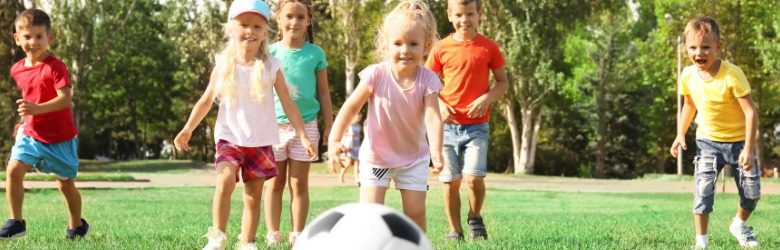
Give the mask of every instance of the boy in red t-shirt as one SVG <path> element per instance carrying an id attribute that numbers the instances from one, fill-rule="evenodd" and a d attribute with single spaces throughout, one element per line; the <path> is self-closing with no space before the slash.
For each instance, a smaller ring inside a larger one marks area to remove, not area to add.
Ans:
<path id="1" fill-rule="evenodd" d="M 9 204 L 11 218 L 0 229 L 0 239 L 6 240 L 24 236 L 26 232 L 26 223 L 22 216 L 22 206 L 24 195 L 23 179 L 26 172 L 32 167 L 44 172 L 56 174 L 60 190 L 65 198 L 70 214 L 66 235 L 67 239 L 82 238 L 89 232 L 89 225 L 81 216 L 81 196 L 75 185 L 78 167 L 77 143 L 77 132 L 71 108 L 72 102 L 71 84 L 65 64 L 50 54 L 48 48 L 54 37 L 51 31 L 51 20 L 45 12 L 35 9 L 28 9 L 19 14 L 15 20 L 14 41 L 25 52 L 26 57 L 13 65 L 10 73 L 21 90 L 23 98 L 16 101 L 18 106 L 17 111 L 24 119 L 24 123 L 18 129 L 6 172 L 6 193 Z"/>
<path id="2" fill-rule="evenodd" d="M 465 175 L 469 191 L 469 211 L 467 217 L 472 239 L 487 239 L 487 232 L 481 216 L 481 210 L 485 195 L 484 177 L 487 171 L 487 159 L 489 132 L 490 109 L 489 105 L 500 97 L 509 87 L 504 67 L 505 62 L 496 43 L 476 32 L 482 14 L 479 0 L 449 0 L 447 11 L 449 21 L 453 24 L 455 32 L 443 39 L 429 56 L 425 66 L 442 76 L 444 86 L 439 95 L 442 117 L 445 122 L 443 152 L 445 160 L 445 166 L 438 179 L 445 183 L 445 210 L 451 229 L 445 240 L 463 240 L 463 232 L 460 219 L 460 196 L 459 191 L 463 175 Z M 492 71 L 496 84 L 491 88 L 488 81 Z"/>

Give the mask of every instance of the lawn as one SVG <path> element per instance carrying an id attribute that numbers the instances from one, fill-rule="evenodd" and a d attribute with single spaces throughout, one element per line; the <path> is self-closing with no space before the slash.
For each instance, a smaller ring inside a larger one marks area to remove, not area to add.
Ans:
<path id="1" fill-rule="evenodd" d="M 484 215 L 490 234 L 490 241 L 473 242 L 469 241 L 460 244 L 444 243 L 441 239 L 448 229 L 442 211 L 442 191 L 435 189 L 429 193 L 428 206 L 429 237 L 437 249 L 686 249 L 690 247 L 693 237 L 690 209 L 691 201 L 690 194 L 614 194 L 542 192 L 490 189 Z M 206 243 L 202 237 L 210 223 L 211 188 L 154 188 L 147 189 L 83 190 L 85 216 L 91 223 L 93 231 L 86 241 L 69 241 L 64 239 L 66 219 L 65 206 L 57 190 L 36 190 L 27 193 L 25 200 L 25 214 L 28 221 L 28 236 L 9 242 L 0 242 L 0 249 L 198 249 Z M 780 249 L 780 213 L 779 209 L 780 201 L 777 196 L 765 196 L 751 224 L 755 227 L 764 249 Z M 713 249 L 738 249 L 737 243 L 725 229 L 733 215 L 737 195 L 718 195 L 710 235 Z M 354 201 L 358 195 L 355 188 L 334 187 L 312 189 L 311 218 L 330 207 Z M 234 194 L 233 210 L 228 231 L 229 239 L 235 242 L 241 210 L 240 194 Z M 399 194 L 395 191 L 388 194 L 389 205 L 400 209 Z M 258 240 L 265 234 L 262 220 Z M 0 214 L 7 214 L 7 206 L 0 207 Z M 283 224 L 283 231 L 289 231 L 289 225 Z M 289 221 L 286 213 L 282 221 Z M 288 249 L 289 245 L 275 248 Z"/>

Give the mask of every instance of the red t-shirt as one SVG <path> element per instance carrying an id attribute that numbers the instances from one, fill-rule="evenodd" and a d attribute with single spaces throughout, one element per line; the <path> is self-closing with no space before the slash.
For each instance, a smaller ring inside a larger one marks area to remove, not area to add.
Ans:
<path id="1" fill-rule="evenodd" d="M 455 109 L 453 117 L 454 122 L 460 124 L 474 124 L 488 122 L 490 118 L 490 107 L 484 117 L 474 118 L 469 118 L 467 114 L 469 110 L 468 105 L 476 99 L 490 90 L 489 79 L 491 71 L 504 66 L 505 62 L 496 43 L 483 36 L 478 34 L 473 40 L 460 42 L 453 39 L 451 35 L 443 39 L 440 43 L 430 54 L 425 66 L 437 73 L 441 74 L 444 86 L 440 93 L 440 98 Z"/>
<path id="2" fill-rule="evenodd" d="M 58 96 L 56 90 L 67 87 L 71 87 L 68 71 L 64 63 L 55 57 L 50 55 L 37 65 L 30 67 L 25 66 L 25 58 L 14 64 L 11 70 L 11 75 L 22 92 L 23 99 L 38 104 L 42 104 Z M 44 143 L 56 143 L 66 141 L 74 138 L 78 133 L 75 125 L 71 108 L 64 109 L 44 114 L 24 116 L 24 133 L 33 138 Z"/>

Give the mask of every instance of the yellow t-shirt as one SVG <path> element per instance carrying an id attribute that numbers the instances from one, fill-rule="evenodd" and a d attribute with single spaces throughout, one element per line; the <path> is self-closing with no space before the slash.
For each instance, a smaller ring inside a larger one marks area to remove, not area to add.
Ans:
<path id="1" fill-rule="evenodd" d="M 680 95 L 690 95 L 698 112 L 695 121 L 698 126 L 696 136 L 698 138 L 721 142 L 735 142 L 745 140 L 745 119 L 744 114 L 738 102 L 737 98 L 746 96 L 751 93 L 751 88 L 742 70 L 730 62 L 722 61 L 719 71 L 712 79 L 706 81 L 701 79 L 695 66 L 688 66 L 683 70 L 680 80 Z"/>

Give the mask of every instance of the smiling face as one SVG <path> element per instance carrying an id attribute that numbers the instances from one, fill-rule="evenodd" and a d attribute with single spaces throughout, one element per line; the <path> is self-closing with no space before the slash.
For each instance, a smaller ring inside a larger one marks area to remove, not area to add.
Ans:
<path id="1" fill-rule="evenodd" d="M 448 19 L 452 24 L 456 32 L 461 35 L 468 38 L 472 37 L 476 34 L 476 30 L 481 16 L 481 13 L 478 9 L 476 1 L 464 5 L 456 2 L 458 1 L 449 1 L 447 11 Z"/>
<path id="2" fill-rule="evenodd" d="M 431 42 L 426 39 L 426 32 L 422 24 L 408 21 L 403 21 L 402 23 L 389 29 L 386 43 L 387 45 L 387 52 L 386 59 L 392 61 L 393 65 L 400 70 L 406 69 L 409 67 L 415 67 L 423 63 L 425 53 L 430 49 Z"/>
<path id="3" fill-rule="evenodd" d="M 236 16 L 231 22 L 231 26 L 230 39 L 237 42 L 240 48 L 251 50 L 257 50 L 266 38 L 267 34 L 267 20 L 259 14 L 249 12 Z"/>
<path id="4" fill-rule="evenodd" d="M 303 38 L 307 29 L 311 23 L 311 19 L 309 15 L 308 10 L 302 3 L 285 3 L 282 7 L 277 17 L 278 25 L 278 29 L 283 33 L 283 37 L 288 38 L 299 39 Z"/>
<path id="5" fill-rule="evenodd" d="M 686 36 L 685 43 L 687 55 L 691 61 L 696 66 L 699 71 L 712 71 L 712 68 L 718 58 L 721 45 L 721 43 L 713 33 L 695 32 L 690 32 Z"/>
<path id="6" fill-rule="evenodd" d="M 17 25 L 16 28 L 17 32 L 14 35 L 14 39 L 17 45 L 20 46 L 28 58 L 34 61 L 42 61 L 48 53 L 47 51 L 51 42 L 53 42 L 53 35 L 45 26 L 39 25 Z"/>

